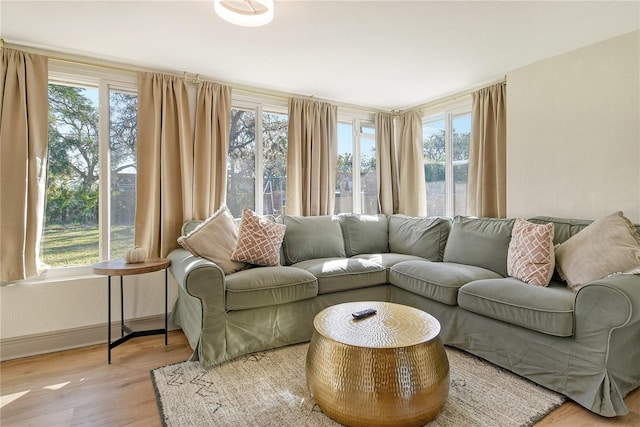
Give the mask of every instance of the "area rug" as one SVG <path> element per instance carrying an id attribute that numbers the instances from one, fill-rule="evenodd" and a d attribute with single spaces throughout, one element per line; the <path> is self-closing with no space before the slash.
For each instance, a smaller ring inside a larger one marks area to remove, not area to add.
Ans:
<path id="1" fill-rule="evenodd" d="M 185 426 L 340 426 L 323 414 L 310 397 L 306 384 L 305 365 L 308 344 L 301 344 L 253 354 L 207 369 L 202 369 L 198 362 L 184 362 L 155 369 L 150 372 L 163 425 L 172 427 Z M 428 426 L 530 426 L 564 402 L 566 398 L 467 353 L 448 347 L 446 349 L 450 365 L 450 394 L 445 407 Z"/>

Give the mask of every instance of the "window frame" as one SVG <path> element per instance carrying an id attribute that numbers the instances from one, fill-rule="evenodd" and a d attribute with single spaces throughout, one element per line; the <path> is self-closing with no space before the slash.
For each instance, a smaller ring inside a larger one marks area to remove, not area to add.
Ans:
<path id="1" fill-rule="evenodd" d="M 445 124 L 445 215 L 451 218 L 455 217 L 454 194 L 453 143 L 453 121 L 457 118 L 466 115 L 472 115 L 472 99 L 470 95 L 454 101 L 428 108 L 422 109 L 422 124 L 423 128 L 428 121 L 444 120 Z"/>
<path id="2" fill-rule="evenodd" d="M 248 93 L 233 93 L 231 103 L 231 109 L 235 109 L 249 111 L 253 111 L 255 115 L 255 127 L 254 176 L 254 211 L 259 215 L 263 215 L 264 209 L 264 170 L 263 135 L 263 113 L 269 113 L 286 115 L 288 121 L 288 99 Z"/>
<path id="3" fill-rule="evenodd" d="M 337 123 L 351 124 L 352 128 L 352 181 L 353 185 L 352 192 L 352 209 L 351 213 L 362 214 L 362 203 L 360 195 L 362 190 L 360 171 L 361 173 L 361 139 L 372 139 L 375 146 L 375 132 L 373 135 L 365 133 L 361 130 L 365 127 L 375 129 L 374 113 L 343 112 L 339 109 L 338 114 Z M 340 154 L 336 151 L 336 157 Z"/>
<path id="4" fill-rule="evenodd" d="M 127 93 L 137 93 L 137 73 L 58 60 L 50 59 L 48 73 L 48 84 L 91 87 L 98 90 L 99 112 L 98 138 L 99 158 L 99 175 L 98 190 L 99 198 L 98 213 L 99 245 L 98 254 L 101 261 L 110 259 L 111 190 L 109 134 L 110 128 L 110 113 L 109 90 L 115 90 Z M 62 266 L 49 268 L 36 278 L 28 280 L 26 282 L 38 282 L 80 276 L 93 275 L 92 265 L 82 265 L 80 266 Z M 43 233 L 46 220 L 43 216 Z"/>

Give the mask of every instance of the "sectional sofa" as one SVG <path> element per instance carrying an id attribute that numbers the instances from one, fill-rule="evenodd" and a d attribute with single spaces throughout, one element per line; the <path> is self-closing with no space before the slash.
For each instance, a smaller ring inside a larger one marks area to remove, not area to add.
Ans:
<path id="1" fill-rule="evenodd" d="M 548 286 L 533 286 L 507 275 L 507 259 L 514 219 L 432 218 L 348 214 L 336 216 L 302 217 L 282 216 L 275 219 L 286 226 L 281 255 L 282 266 L 247 268 L 226 276 L 219 266 L 184 249 L 177 249 L 168 254 L 172 262 L 170 271 L 179 285 L 179 296 L 173 311 L 173 321 L 182 327 L 194 351 L 192 358 L 206 367 L 249 353 L 307 341 L 312 337 L 314 316 L 327 306 L 348 301 L 389 301 L 419 308 L 435 316 L 441 323 L 441 337 L 444 343 L 467 351 L 566 396 L 593 412 L 609 417 L 627 414 L 623 398 L 640 384 L 640 275 L 619 274 L 590 282 L 574 293 L 556 273 Z M 590 221 L 535 216 L 528 221 L 538 224 L 553 223 L 553 243 L 560 244 L 587 227 Z M 182 229 L 186 235 L 198 222 L 189 222 Z"/>

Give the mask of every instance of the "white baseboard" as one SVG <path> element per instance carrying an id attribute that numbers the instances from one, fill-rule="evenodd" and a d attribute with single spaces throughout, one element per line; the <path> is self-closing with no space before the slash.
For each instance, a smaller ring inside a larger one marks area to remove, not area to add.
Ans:
<path id="1" fill-rule="evenodd" d="M 107 323 L 95 325 L 23 336 L 0 339 L 0 361 L 15 359 L 99 344 L 107 344 Z M 126 321 L 127 326 L 134 330 L 163 329 L 163 314 L 143 317 Z M 120 321 L 112 322 L 112 341 L 120 336 Z M 169 321 L 169 330 L 181 329 Z"/>

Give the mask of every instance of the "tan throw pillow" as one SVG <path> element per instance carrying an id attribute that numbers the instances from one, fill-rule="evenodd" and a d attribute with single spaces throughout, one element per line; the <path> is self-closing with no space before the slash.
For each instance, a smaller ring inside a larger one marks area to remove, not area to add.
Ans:
<path id="1" fill-rule="evenodd" d="M 193 254 L 207 259 L 215 263 L 223 270 L 225 274 L 230 274 L 245 268 L 246 264 L 242 262 L 233 261 L 231 258 L 232 253 L 236 246 L 238 238 L 238 233 L 233 217 L 226 206 L 223 205 L 220 209 L 190 232 L 185 236 L 178 237 L 178 243 Z"/>
<path id="2" fill-rule="evenodd" d="M 556 247 L 556 259 L 558 270 L 562 278 L 566 280 L 569 288 L 576 292 L 587 283 L 615 274 L 640 274 L 640 236 L 631 222 L 620 211 L 608 216 L 597 220 L 561 244 Z"/>
<path id="3" fill-rule="evenodd" d="M 554 231 L 553 223 L 538 225 L 519 218 L 514 223 L 511 240 L 508 248 L 507 267 L 508 275 L 529 284 L 537 286 L 547 286 L 554 272 L 555 262 L 553 241 Z"/>
<path id="4" fill-rule="evenodd" d="M 237 261 L 243 261 L 252 264 L 262 266 L 280 266 L 280 250 L 285 232 L 286 226 L 282 224 L 278 224 L 272 221 L 267 218 L 261 217 L 251 210 L 244 208 L 243 213 L 238 242 L 237 246 L 234 251 L 231 258 Z"/>

